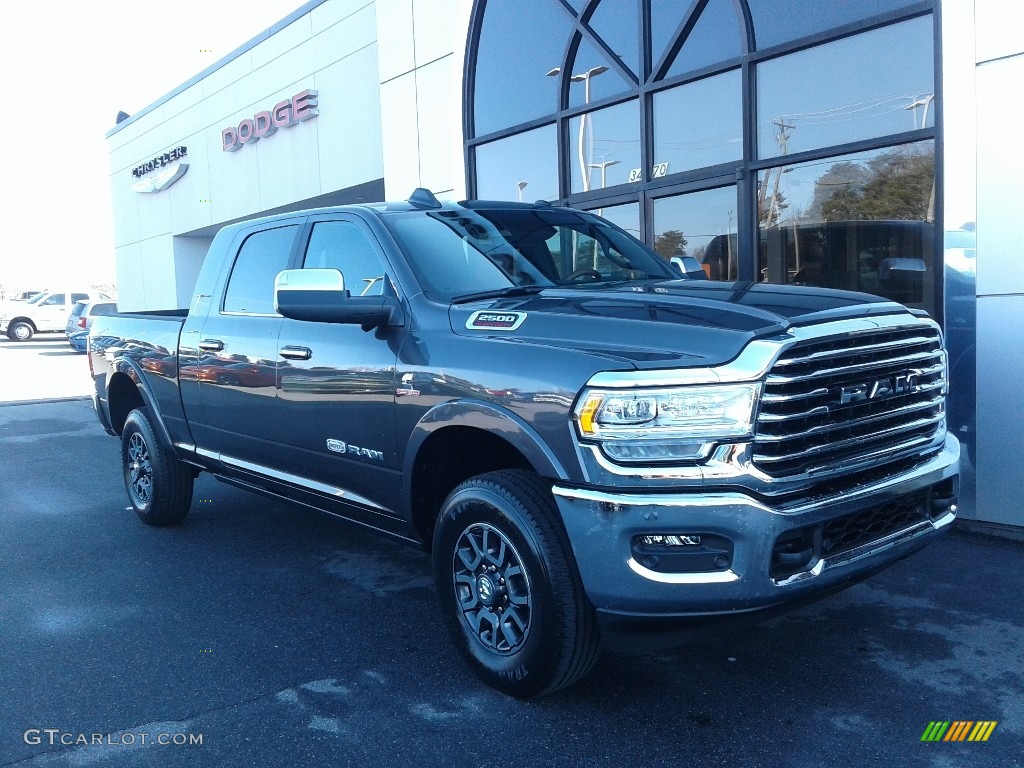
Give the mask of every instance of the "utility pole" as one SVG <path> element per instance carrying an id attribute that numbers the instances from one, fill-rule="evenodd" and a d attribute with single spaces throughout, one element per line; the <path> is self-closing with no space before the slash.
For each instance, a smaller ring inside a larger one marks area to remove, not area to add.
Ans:
<path id="1" fill-rule="evenodd" d="M 780 118 L 772 122 L 778 129 L 776 140 L 783 156 L 788 155 L 788 142 L 791 136 L 791 132 L 796 126 L 785 122 L 784 118 Z M 771 225 L 777 204 L 778 192 L 783 170 L 781 167 L 776 170 L 776 176 L 769 210 L 765 225 L 766 227 Z"/>

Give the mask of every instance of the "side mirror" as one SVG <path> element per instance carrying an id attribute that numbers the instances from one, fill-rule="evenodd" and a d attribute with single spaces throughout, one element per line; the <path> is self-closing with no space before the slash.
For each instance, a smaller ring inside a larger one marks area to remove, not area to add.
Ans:
<path id="1" fill-rule="evenodd" d="M 706 274 L 701 265 L 694 256 L 675 256 L 671 258 L 670 263 L 680 275 L 683 279 L 699 279 L 704 280 L 708 279 Z"/>
<path id="2" fill-rule="evenodd" d="M 385 295 L 368 297 L 351 295 L 345 288 L 343 273 L 335 269 L 284 270 L 276 276 L 274 290 L 275 311 L 288 318 L 303 321 L 361 325 L 366 329 L 383 325 L 393 325 L 398 308 L 393 298 Z"/>

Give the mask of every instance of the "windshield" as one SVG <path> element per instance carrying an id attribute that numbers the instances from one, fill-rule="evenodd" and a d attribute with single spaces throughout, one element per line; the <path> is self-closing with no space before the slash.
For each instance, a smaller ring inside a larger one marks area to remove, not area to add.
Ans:
<path id="1" fill-rule="evenodd" d="M 36 294 L 30 298 L 26 300 L 26 304 L 36 304 L 46 296 L 49 295 L 45 292 L 41 292 Z"/>
<path id="2" fill-rule="evenodd" d="M 384 219 L 404 251 L 428 296 L 437 300 L 449 301 L 517 288 L 540 288 L 554 286 L 602 287 L 620 284 L 624 281 L 678 279 L 670 266 L 640 242 L 593 214 L 561 209 L 513 208 L 505 209 L 467 209 L 391 214 Z"/>

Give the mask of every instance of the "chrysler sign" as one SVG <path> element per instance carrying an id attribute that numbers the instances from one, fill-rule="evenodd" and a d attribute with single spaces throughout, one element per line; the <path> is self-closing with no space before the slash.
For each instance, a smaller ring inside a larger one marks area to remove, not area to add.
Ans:
<path id="1" fill-rule="evenodd" d="M 236 126 L 222 129 L 222 151 L 236 151 L 244 145 L 272 135 L 280 128 L 285 128 L 310 119 L 318 115 L 317 91 L 307 89 L 277 104 L 270 110 L 264 110 L 256 113 L 253 118 L 243 120 Z"/>
<path id="2" fill-rule="evenodd" d="M 188 163 L 177 162 L 187 156 L 187 147 L 179 146 L 134 168 L 131 174 L 138 180 L 129 187 L 134 191 L 144 193 L 160 192 L 170 186 L 183 176 L 188 168 Z"/>

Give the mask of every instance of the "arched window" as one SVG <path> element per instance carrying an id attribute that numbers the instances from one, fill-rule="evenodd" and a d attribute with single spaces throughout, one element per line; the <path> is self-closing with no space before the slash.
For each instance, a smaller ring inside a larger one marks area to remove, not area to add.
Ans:
<path id="1" fill-rule="evenodd" d="M 800 280 L 883 293 L 934 311 L 939 283 L 935 277 L 935 144 L 940 113 L 935 91 L 934 0 L 847 0 L 825 3 L 807 0 L 476 0 L 465 72 L 465 127 L 468 188 L 474 197 L 530 201 L 541 199 L 596 210 L 642 238 L 667 258 L 682 253 L 699 257 L 711 277 L 782 282 Z M 885 262 L 913 268 L 915 275 L 881 275 L 886 255 L 910 246 L 914 261 Z M 821 273 L 804 269 L 812 240 L 825 244 L 826 264 Z M 848 221 L 918 221 L 918 225 L 852 224 Z M 841 229 L 851 234 L 840 249 Z"/>

